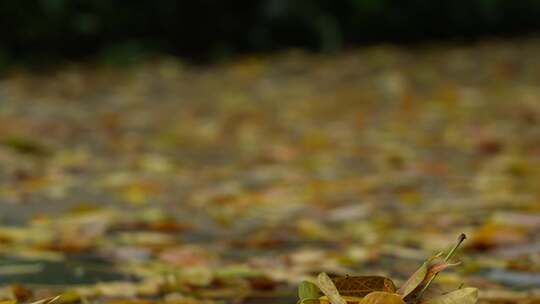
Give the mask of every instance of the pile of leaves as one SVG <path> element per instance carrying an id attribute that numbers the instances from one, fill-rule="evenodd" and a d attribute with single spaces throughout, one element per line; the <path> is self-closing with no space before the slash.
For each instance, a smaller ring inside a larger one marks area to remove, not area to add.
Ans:
<path id="1" fill-rule="evenodd" d="M 460 288 L 454 291 L 440 295 L 431 296 L 426 293 L 437 274 L 448 267 L 460 264 L 447 262 L 457 248 L 466 237 L 461 234 L 455 247 L 442 259 L 442 252 L 426 260 L 397 291 L 392 280 L 386 277 L 374 276 L 348 276 L 331 279 L 325 272 L 319 274 L 316 282 L 304 281 L 299 285 L 299 304 L 350 304 L 354 303 L 365 304 L 415 304 L 419 303 L 432 304 L 475 304 L 478 299 L 478 290 L 472 287 Z"/>
<path id="2" fill-rule="evenodd" d="M 457 289 L 461 283 L 479 288 L 479 303 L 540 303 L 540 139 L 540 40 L 486 41 L 477 45 L 408 47 L 378 46 L 348 51 L 336 56 L 305 54 L 297 51 L 269 56 L 250 56 L 215 66 L 196 68 L 166 57 L 127 69 L 72 64 L 42 73 L 19 71 L 0 79 L 0 299 L 27 303 L 62 293 L 56 304 L 84 302 L 110 304 L 117 300 L 144 301 L 162 304 L 178 304 L 179 299 L 196 304 L 226 303 L 261 304 L 289 304 L 297 302 L 296 290 L 301 280 L 325 271 L 330 277 L 363 274 L 377 274 L 392 278 L 399 287 L 426 259 L 447 246 L 461 231 L 469 235 L 462 266 L 442 271 L 422 299 L 426 301 L 436 293 Z M 17 282 L 32 293 L 28 296 L 14 296 L 11 288 Z M 352 296 L 335 283 L 341 296 Z M 367 287 L 387 282 L 371 280 Z"/>

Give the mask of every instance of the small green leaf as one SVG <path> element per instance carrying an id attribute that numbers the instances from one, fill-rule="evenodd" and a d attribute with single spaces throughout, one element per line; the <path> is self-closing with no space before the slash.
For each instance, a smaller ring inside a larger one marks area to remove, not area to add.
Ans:
<path id="1" fill-rule="evenodd" d="M 316 284 L 305 280 L 300 283 L 298 290 L 298 294 L 300 301 L 303 301 L 307 299 L 315 299 L 319 297 L 320 295 L 320 291 Z"/>
<path id="2" fill-rule="evenodd" d="M 478 297 L 478 290 L 475 288 L 462 288 L 464 289 L 459 289 L 449 293 L 429 300 L 423 303 L 428 304 L 473 304 L 477 303 Z"/>

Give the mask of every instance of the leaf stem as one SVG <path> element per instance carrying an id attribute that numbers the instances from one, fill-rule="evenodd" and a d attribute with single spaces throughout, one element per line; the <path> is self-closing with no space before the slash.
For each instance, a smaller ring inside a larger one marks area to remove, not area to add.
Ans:
<path id="1" fill-rule="evenodd" d="M 444 260 L 446 262 L 450 259 L 461 244 L 466 238 L 466 235 L 462 232 L 458 238 L 458 241 L 445 257 Z M 414 302 L 414 303 L 418 303 L 418 301 L 422 298 L 424 294 L 430 286 L 433 281 L 437 277 L 438 273 L 435 273 L 424 286 L 419 293 Z"/>

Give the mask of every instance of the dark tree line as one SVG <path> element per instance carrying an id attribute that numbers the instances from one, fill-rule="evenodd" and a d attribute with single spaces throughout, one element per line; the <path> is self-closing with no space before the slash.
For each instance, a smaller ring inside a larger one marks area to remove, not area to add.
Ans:
<path id="1" fill-rule="evenodd" d="M 142 56 L 154 52 L 171 54 L 199 60 L 215 59 L 243 52 L 263 52 L 289 47 L 300 47 L 316 51 L 333 51 L 346 46 L 377 42 L 406 42 L 437 39 L 474 39 L 487 35 L 508 35 L 522 34 L 540 29 L 540 1 L 532 0 L 406 0 L 240 0 L 234 1 L 212 0 L 43 0 L 0 0 L 0 60 L 42 61 L 99 56 L 113 59 L 117 58 Z"/>

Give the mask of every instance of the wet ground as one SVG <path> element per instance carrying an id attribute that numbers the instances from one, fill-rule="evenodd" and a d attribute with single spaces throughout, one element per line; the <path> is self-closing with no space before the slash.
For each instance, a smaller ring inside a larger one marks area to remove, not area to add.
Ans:
<path id="1" fill-rule="evenodd" d="M 196 68 L 172 59 L 162 59 L 125 68 L 68 64 L 46 72 L 13 71 L 0 81 L 0 282 L 7 287 L 4 297 L 11 297 L 9 286 L 19 282 L 38 297 L 60 293 L 70 294 L 63 301 L 129 299 L 191 302 L 219 301 L 257 303 L 294 303 L 296 283 L 321 271 L 333 274 L 378 274 L 391 277 L 398 285 L 428 257 L 451 246 L 461 231 L 470 237 L 457 259 L 464 264 L 439 276 L 438 281 L 445 291 L 464 284 L 480 287 L 483 300 L 515 302 L 535 300 L 540 283 L 540 42 L 534 40 L 489 42 L 466 46 L 420 46 L 408 49 L 382 46 L 325 56 L 291 52 L 265 57 L 247 57 L 225 64 Z"/>

